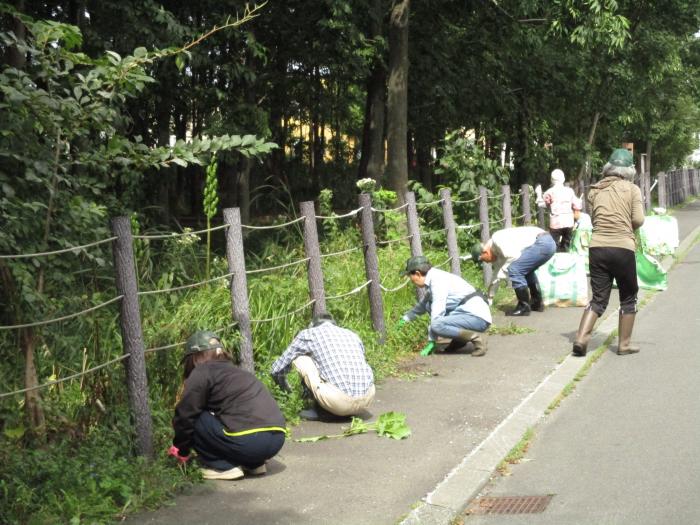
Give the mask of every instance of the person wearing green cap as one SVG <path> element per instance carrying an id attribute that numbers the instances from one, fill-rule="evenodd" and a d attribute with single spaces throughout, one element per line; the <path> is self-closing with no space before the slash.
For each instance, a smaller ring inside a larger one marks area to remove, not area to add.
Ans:
<path id="1" fill-rule="evenodd" d="M 593 231 L 589 247 L 589 263 L 592 298 L 583 313 L 573 346 L 573 355 L 584 356 L 596 321 L 606 311 L 614 279 L 619 289 L 620 304 L 618 324 L 618 355 L 637 353 L 639 348 L 631 344 L 631 336 L 635 320 L 638 288 L 635 253 L 636 244 L 635 231 L 645 222 L 640 189 L 632 182 L 636 172 L 632 155 L 628 150 L 620 148 L 613 151 L 602 171 L 602 179 L 590 188 L 588 198 L 593 226 Z"/>
<path id="2" fill-rule="evenodd" d="M 423 256 L 415 256 L 408 259 L 405 268 L 401 273 L 408 276 L 416 287 L 426 289 L 423 298 L 410 310 L 403 315 L 398 324 L 413 321 L 417 316 L 428 313 L 431 319 L 428 331 L 428 342 L 421 352 L 421 355 L 428 355 L 435 349 L 437 337 L 448 338 L 452 340 L 444 351 L 450 352 L 464 347 L 468 342 L 472 342 L 474 348 L 471 355 L 475 357 L 482 356 L 487 352 L 487 344 L 484 333 L 489 327 L 492 321 L 490 308 L 483 294 L 461 277 L 432 266 L 429 260 Z"/>
<path id="3" fill-rule="evenodd" d="M 263 384 L 252 374 L 234 365 L 229 354 L 225 350 L 218 335 L 211 331 L 197 331 L 187 340 L 182 361 L 184 372 L 184 388 L 175 409 L 175 414 L 172 422 L 175 434 L 168 453 L 182 463 L 188 461 L 190 449 L 196 450 L 204 479 L 230 480 L 243 478 L 247 474 L 259 475 L 266 472 L 265 462 L 277 454 L 284 444 L 286 433 L 285 420 L 275 400 Z"/>

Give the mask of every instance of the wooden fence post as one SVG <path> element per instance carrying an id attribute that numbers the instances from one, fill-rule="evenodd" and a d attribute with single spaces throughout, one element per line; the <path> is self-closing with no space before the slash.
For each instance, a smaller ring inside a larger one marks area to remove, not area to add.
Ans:
<path id="1" fill-rule="evenodd" d="M 451 273 L 461 276 L 461 272 L 459 252 L 456 230 L 452 206 L 451 193 L 447 187 L 440 190 L 440 197 L 442 201 L 443 215 L 443 219 L 446 230 L 446 235 L 448 254 L 451 260 Z"/>
<path id="2" fill-rule="evenodd" d="M 116 285 L 117 293 L 123 296 L 120 302 L 120 324 L 124 354 L 130 355 L 125 361 L 128 395 L 137 437 L 137 453 L 150 459 L 154 458 L 152 422 L 148 398 L 148 386 L 138 292 L 138 288 L 133 251 L 133 243 L 130 218 L 122 216 L 111 220 L 111 231 L 116 238 L 113 245 L 113 255 L 116 274 Z"/>
<path id="3" fill-rule="evenodd" d="M 530 204 L 530 192 L 528 184 L 521 184 L 521 206 L 523 217 L 523 225 L 530 225 L 532 222 L 532 218 Z"/>
<path id="4" fill-rule="evenodd" d="M 503 196 L 502 201 L 502 210 L 504 221 L 504 227 L 508 228 L 512 227 L 511 197 L 510 185 L 502 185 L 502 192 Z"/>
<path id="5" fill-rule="evenodd" d="M 640 156 L 641 176 L 642 187 L 641 185 L 644 209 L 645 213 L 648 213 L 651 209 L 651 195 L 650 188 L 651 184 L 650 182 L 651 174 L 647 165 L 647 154 L 641 154 Z"/>
<path id="6" fill-rule="evenodd" d="M 663 172 L 659 172 L 657 175 L 658 184 L 657 182 L 658 189 L 657 191 L 658 199 L 658 205 L 661 207 L 667 207 L 666 186 L 666 174 Z"/>
<path id="7" fill-rule="evenodd" d="M 545 207 L 537 205 L 537 222 L 539 227 L 543 229 L 546 229 L 545 220 Z"/>
<path id="8" fill-rule="evenodd" d="M 480 199 L 479 206 L 479 216 L 481 224 L 481 242 L 486 243 L 490 238 L 490 232 L 487 189 L 483 186 L 479 186 Z M 492 280 L 492 267 L 491 263 L 482 263 L 484 283 L 487 290 L 490 285 Z"/>
<path id="9" fill-rule="evenodd" d="M 405 197 L 408 232 L 410 236 L 410 240 L 411 256 L 418 256 L 423 255 L 420 234 L 418 216 L 414 192 L 406 192 Z M 416 287 L 415 293 L 418 300 L 422 299 L 424 295 L 424 289 Z"/>
<path id="10" fill-rule="evenodd" d="M 223 212 L 224 221 L 228 226 L 226 233 L 226 252 L 229 272 L 233 274 L 230 283 L 230 291 L 232 307 L 232 316 L 236 323 L 241 336 L 239 355 L 241 368 L 252 373 L 255 367 L 253 353 L 252 327 L 251 326 L 243 241 L 241 216 L 239 208 L 225 208 Z"/>
<path id="11" fill-rule="evenodd" d="M 310 295 L 314 302 L 312 307 L 313 315 L 317 315 L 322 312 L 326 312 L 325 292 L 321 264 L 320 249 L 317 232 L 315 210 L 313 201 L 300 202 L 300 210 L 302 215 L 306 218 L 304 222 L 304 243 L 306 255 L 309 259 L 307 267 L 308 282 Z"/>
<path id="12" fill-rule="evenodd" d="M 382 345 L 386 338 L 386 332 L 381 287 L 381 279 L 379 269 L 375 235 L 371 205 L 371 195 L 362 192 L 359 196 L 359 203 L 361 207 L 361 228 L 363 240 L 363 252 L 366 278 L 370 281 L 368 288 L 368 296 L 373 326 L 375 330 L 380 334 L 379 341 Z"/>

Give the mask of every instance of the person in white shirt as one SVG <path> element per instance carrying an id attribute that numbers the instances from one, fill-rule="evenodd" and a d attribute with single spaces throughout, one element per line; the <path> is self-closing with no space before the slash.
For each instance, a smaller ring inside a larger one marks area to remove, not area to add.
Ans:
<path id="1" fill-rule="evenodd" d="M 491 325 L 492 319 L 489 305 L 484 295 L 461 277 L 433 267 L 425 256 L 416 256 L 408 259 L 403 274 L 408 276 L 417 287 L 426 289 L 425 295 L 412 309 L 405 313 L 399 322 L 399 325 L 412 321 L 418 316 L 426 313 L 430 315 L 431 320 L 428 331 L 428 343 L 422 351 L 420 355 L 429 355 L 434 349 L 438 336 L 453 339 L 444 351 L 451 352 L 464 346 L 469 342 L 473 342 L 474 349 L 471 355 L 476 357 L 484 355 L 487 351 L 487 345 L 484 333 Z"/>
<path id="2" fill-rule="evenodd" d="M 570 187 L 564 185 L 565 177 L 564 172 L 560 169 L 556 169 L 551 172 L 551 180 L 552 186 L 544 193 L 543 198 L 545 204 L 549 207 L 550 213 L 550 219 L 549 230 L 557 246 L 557 251 L 566 253 L 569 249 L 574 223 L 574 210 L 581 207 L 581 202 Z"/>
<path id="3" fill-rule="evenodd" d="M 555 254 L 556 246 L 551 234 L 536 226 L 522 226 L 503 229 L 495 232 L 485 244 L 477 244 L 472 251 L 472 258 L 477 262 L 493 263 L 493 273 L 494 277 L 488 289 L 488 299 L 492 301 L 500 280 L 509 279 L 515 291 L 518 302 L 515 309 L 505 313 L 511 316 L 529 316 L 532 309 L 541 313 L 544 309 L 539 282 L 535 273 L 536 269 L 547 262 Z"/>

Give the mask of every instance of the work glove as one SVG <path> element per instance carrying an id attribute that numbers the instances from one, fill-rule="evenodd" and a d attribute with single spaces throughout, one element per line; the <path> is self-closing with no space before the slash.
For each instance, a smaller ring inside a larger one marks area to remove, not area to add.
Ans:
<path id="1" fill-rule="evenodd" d="M 420 355 L 423 356 L 427 356 L 431 353 L 432 353 L 435 347 L 435 342 L 433 341 L 429 341 L 423 349 L 421 350 Z"/>
<path id="2" fill-rule="evenodd" d="M 177 459 L 180 464 L 185 464 L 190 458 L 190 456 L 181 456 L 178 447 L 177 447 L 173 445 L 168 449 L 167 454 L 170 456 L 172 456 Z"/>

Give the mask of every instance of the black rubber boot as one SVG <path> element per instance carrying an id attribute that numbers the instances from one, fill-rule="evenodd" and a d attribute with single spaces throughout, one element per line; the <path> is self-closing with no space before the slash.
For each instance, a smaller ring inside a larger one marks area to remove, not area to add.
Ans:
<path id="1" fill-rule="evenodd" d="M 530 297 L 531 295 L 530 304 L 531 310 L 537 312 L 543 312 L 545 308 L 543 300 L 539 283 L 534 284 L 536 285 L 529 285 Z"/>
<path id="2" fill-rule="evenodd" d="M 514 310 L 505 313 L 506 316 L 529 316 L 531 311 L 530 304 L 530 296 L 528 287 L 522 287 L 515 289 L 515 292 L 518 302 Z"/>

